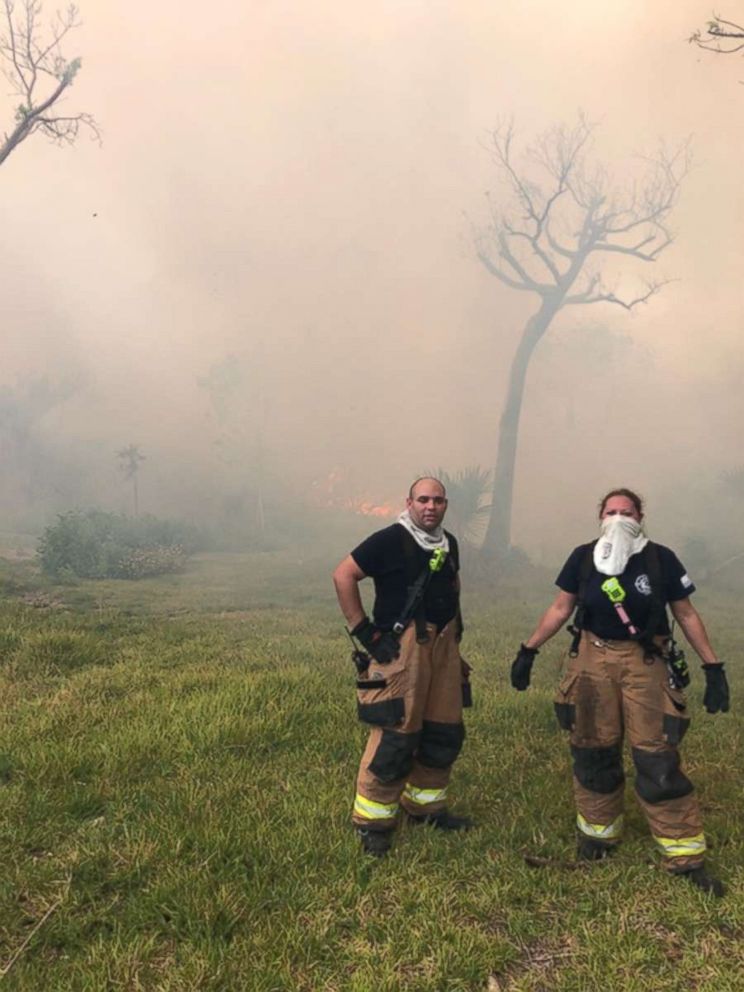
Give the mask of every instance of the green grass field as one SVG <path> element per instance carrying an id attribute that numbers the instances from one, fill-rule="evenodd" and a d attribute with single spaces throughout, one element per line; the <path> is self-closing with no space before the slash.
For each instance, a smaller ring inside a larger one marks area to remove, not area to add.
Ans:
<path id="1" fill-rule="evenodd" d="M 570 871 L 574 842 L 567 746 L 554 721 L 551 700 L 568 637 L 561 635 L 539 656 L 534 688 L 519 696 L 507 684 L 508 662 L 552 593 L 550 577 L 494 597 L 465 591 L 465 655 L 473 666 L 475 705 L 468 718 L 468 739 L 452 780 L 453 807 L 474 816 L 479 827 L 465 837 L 443 836 L 430 829 L 401 827 L 392 856 L 382 863 L 362 857 L 348 822 L 357 764 L 365 734 L 356 719 L 349 645 L 332 595 L 328 563 L 282 554 L 200 556 L 180 575 L 153 580 L 51 586 L 26 562 L 3 567 L 0 700 L 0 971 L 6 988 L 16 990 L 249 990 L 253 992 L 411 992 L 744 990 L 744 833 L 742 672 L 736 625 L 739 602 L 710 588 L 695 597 L 733 683 L 734 712 L 711 718 L 701 709 L 702 676 L 695 664 L 691 696 L 694 721 L 683 750 L 703 806 L 713 866 L 730 888 L 725 900 L 714 900 L 661 872 L 629 784 L 626 842 L 610 863 Z M 556 867 L 529 868 L 524 851 L 557 861 Z"/>

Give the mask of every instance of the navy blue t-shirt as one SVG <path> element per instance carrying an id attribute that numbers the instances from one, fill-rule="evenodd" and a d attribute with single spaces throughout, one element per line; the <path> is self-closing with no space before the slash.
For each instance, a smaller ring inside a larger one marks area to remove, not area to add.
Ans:
<path id="1" fill-rule="evenodd" d="M 373 616 L 375 624 L 389 630 L 399 618 L 406 604 L 409 581 L 404 541 L 409 539 L 407 531 L 401 525 L 396 523 L 371 535 L 351 552 L 351 556 L 364 573 L 374 579 L 375 593 Z M 443 569 L 432 574 L 424 598 L 424 611 L 426 620 L 441 629 L 456 616 L 459 605 L 459 595 L 457 587 L 457 574 L 459 567 L 459 554 L 457 542 L 453 535 L 446 531 L 449 542 L 449 551 Z M 428 563 L 431 554 L 411 540 L 416 554 L 415 579 Z"/>
<path id="2" fill-rule="evenodd" d="M 586 584 L 584 627 L 603 639 L 630 640 L 630 633 L 607 596 L 601 589 L 601 584 L 609 577 L 598 572 L 593 565 Z M 635 627 L 643 632 L 648 621 L 651 608 L 651 585 L 644 563 L 644 551 L 631 555 L 623 573 L 617 577 L 626 594 L 623 606 Z M 695 591 L 695 586 L 674 552 L 662 545 L 656 543 L 662 582 L 661 597 L 665 604 L 686 598 Z M 578 594 L 582 564 L 587 554 L 591 554 L 592 544 L 584 544 L 574 549 L 556 578 L 556 585 L 563 590 L 574 595 Z M 663 619 L 654 633 L 664 635 L 669 634 L 669 626 L 665 611 Z"/>

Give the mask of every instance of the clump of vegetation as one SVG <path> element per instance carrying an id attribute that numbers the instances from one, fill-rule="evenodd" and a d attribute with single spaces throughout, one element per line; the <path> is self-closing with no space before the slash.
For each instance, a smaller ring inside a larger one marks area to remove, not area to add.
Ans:
<path id="1" fill-rule="evenodd" d="M 160 546 L 135 549 L 120 561 L 119 568 L 119 577 L 135 579 L 176 571 L 182 567 L 187 557 L 185 550 L 180 544 L 168 546 Z"/>
<path id="2" fill-rule="evenodd" d="M 174 571 L 182 567 L 186 559 L 199 545 L 198 531 L 187 525 L 150 516 L 135 518 L 93 509 L 69 511 L 59 515 L 56 522 L 45 529 L 39 542 L 38 555 L 43 572 L 56 578 L 72 577 L 89 578 L 140 578 Z"/>

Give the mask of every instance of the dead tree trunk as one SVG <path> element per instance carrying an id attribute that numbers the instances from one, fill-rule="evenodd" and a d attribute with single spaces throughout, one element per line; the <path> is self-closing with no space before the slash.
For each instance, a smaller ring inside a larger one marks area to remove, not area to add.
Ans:
<path id="1" fill-rule="evenodd" d="M 544 301 L 540 308 L 527 322 L 511 365 L 506 397 L 500 421 L 497 450 L 493 482 L 492 509 L 484 540 L 484 547 L 498 558 L 503 558 L 509 550 L 512 513 L 513 495 L 519 428 L 527 372 L 533 352 L 560 307 L 560 303 Z"/>

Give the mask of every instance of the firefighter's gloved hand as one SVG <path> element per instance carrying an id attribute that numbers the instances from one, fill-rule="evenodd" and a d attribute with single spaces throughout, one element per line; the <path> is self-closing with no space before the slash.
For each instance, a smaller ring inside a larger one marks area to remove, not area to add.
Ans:
<path id="1" fill-rule="evenodd" d="M 723 663 L 716 664 L 703 664 L 703 669 L 706 681 L 706 686 L 703 701 L 704 706 L 707 712 L 713 714 L 719 712 L 728 712 L 730 707 L 730 697 L 728 683 Z"/>
<path id="2" fill-rule="evenodd" d="M 462 700 L 463 708 L 469 708 L 473 706 L 472 697 L 472 691 L 470 677 L 472 671 L 472 667 L 466 660 L 460 657 L 461 667 L 461 678 Z"/>
<path id="3" fill-rule="evenodd" d="M 356 638 L 379 664 L 388 664 L 400 655 L 400 644 L 397 638 L 390 632 L 381 630 L 366 617 L 351 631 L 352 636 Z"/>
<path id="4" fill-rule="evenodd" d="M 512 687 L 519 691 L 523 691 L 527 689 L 530 684 L 532 666 L 535 658 L 539 651 L 535 648 L 529 648 L 521 643 L 519 651 L 511 666 L 511 683 Z"/>

